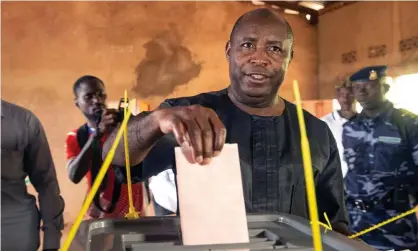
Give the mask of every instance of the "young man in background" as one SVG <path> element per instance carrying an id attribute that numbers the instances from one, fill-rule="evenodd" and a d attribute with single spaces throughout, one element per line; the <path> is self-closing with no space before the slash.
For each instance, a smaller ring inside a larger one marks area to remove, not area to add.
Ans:
<path id="1" fill-rule="evenodd" d="M 101 148 L 109 133 L 120 119 L 119 112 L 114 109 L 107 109 L 106 104 L 106 94 L 104 84 L 99 78 L 92 76 L 83 76 L 76 81 L 73 88 L 76 105 L 87 119 L 87 123 L 67 134 L 66 143 L 66 149 L 68 164 L 68 171 L 70 180 L 76 184 L 81 181 L 83 177 L 87 177 L 88 187 L 89 191 L 97 175 L 102 163 L 101 156 Z M 103 218 L 124 217 L 129 212 L 128 193 L 127 185 L 118 180 L 115 173 L 110 167 L 99 189 L 88 212 L 88 216 L 92 218 Z M 141 183 L 132 184 L 134 206 L 137 212 L 142 212 L 143 206 L 143 193 Z"/>

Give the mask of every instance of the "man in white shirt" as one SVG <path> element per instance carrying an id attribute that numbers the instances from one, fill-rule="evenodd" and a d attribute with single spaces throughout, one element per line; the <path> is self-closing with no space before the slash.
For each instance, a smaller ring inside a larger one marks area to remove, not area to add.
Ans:
<path id="1" fill-rule="evenodd" d="M 343 177 L 346 175 L 348 168 L 346 163 L 343 157 L 344 149 L 342 143 L 342 139 L 343 125 L 352 117 L 356 114 L 355 104 L 351 86 L 349 80 L 342 82 L 342 85 L 336 86 L 336 98 L 340 106 L 340 110 L 335 110 L 321 118 L 325 122 L 326 122 L 331 130 L 336 141 L 339 152 Z"/>

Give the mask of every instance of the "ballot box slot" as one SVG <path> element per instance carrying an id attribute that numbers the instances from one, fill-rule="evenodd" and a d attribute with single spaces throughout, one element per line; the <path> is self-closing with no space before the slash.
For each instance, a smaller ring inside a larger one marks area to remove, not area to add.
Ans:
<path id="1" fill-rule="evenodd" d="M 123 251 L 157 250 L 162 251 L 173 251 L 188 250 L 192 251 L 199 250 L 235 250 L 242 249 L 254 251 L 264 250 L 298 248 L 298 246 L 285 243 L 283 239 L 272 231 L 265 229 L 250 229 L 249 234 L 250 243 L 224 244 L 205 245 L 187 246 L 183 246 L 180 239 L 176 239 L 176 236 L 171 234 L 150 235 L 140 234 L 126 234 L 122 235 Z"/>
<path id="2" fill-rule="evenodd" d="M 113 229 L 118 229 L 126 231 L 141 232 L 151 233 L 153 232 L 160 233 L 162 228 L 167 230 L 172 229 L 176 229 L 178 232 L 180 228 L 180 224 L 177 218 L 171 217 L 144 217 L 144 218 L 132 220 L 118 220 L 113 223 Z"/>

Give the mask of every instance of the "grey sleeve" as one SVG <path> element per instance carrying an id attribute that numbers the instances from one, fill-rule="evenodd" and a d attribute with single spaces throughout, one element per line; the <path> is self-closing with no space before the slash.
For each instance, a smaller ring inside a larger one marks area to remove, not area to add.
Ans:
<path id="1" fill-rule="evenodd" d="M 29 143 L 27 149 L 25 149 L 25 169 L 28 173 L 29 178 L 38 193 L 41 217 L 43 224 L 42 229 L 44 233 L 43 249 L 57 249 L 60 247 L 61 231 L 64 226 L 63 217 L 64 205 L 64 201 L 60 195 L 60 191 L 58 183 L 54 164 L 52 158 L 48 142 L 42 125 L 38 119 L 33 115 L 28 117 Z"/>

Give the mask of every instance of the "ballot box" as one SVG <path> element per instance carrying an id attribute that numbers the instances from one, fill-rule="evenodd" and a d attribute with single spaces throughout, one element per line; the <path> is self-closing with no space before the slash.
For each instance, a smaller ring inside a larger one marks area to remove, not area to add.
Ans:
<path id="1" fill-rule="evenodd" d="M 248 230 L 250 243 L 241 243 L 210 245 L 204 245 L 186 246 L 182 245 L 180 222 L 179 217 L 145 217 L 133 220 L 121 219 L 111 219 L 89 220 L 82 223 L 78 232 L 69 250 L 74 251 L 82 250 L 89 251 L 106 251 L 110 250 L 119 251 L 173 251 L 236 250 L 261 251 L 274 249 L 279 250 L 306 251 L 313 249 L 310 223 L 305 219 L 296 216 L 284 214 L 270 215 L 251 214 L 247 216 Z M 376 250 L 361 242 L 350 239 L 336 232 L 322 229 L 323 251 L 369 251 Z"/>

